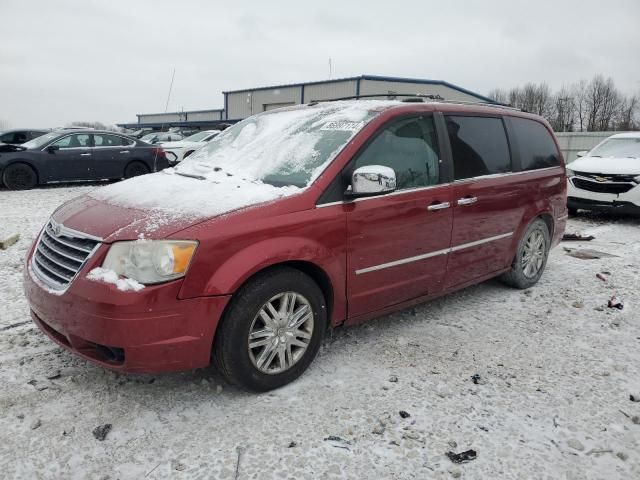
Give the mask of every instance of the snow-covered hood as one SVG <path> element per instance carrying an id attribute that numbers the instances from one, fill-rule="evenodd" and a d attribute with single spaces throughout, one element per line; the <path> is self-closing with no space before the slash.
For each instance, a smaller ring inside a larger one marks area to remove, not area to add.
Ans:
<path id="1" fill-rule="evenodd" d="M 619 174 L 640 175 L 640 158 L 625 158 L 603 157 L 593 157 L 585 156 L 575 160 L 566 166 L 567 169 L 579 172 L 601 174 Z"/>
<path id="2" fill-rule="evenodd" d="M 182 140 L 184 141 L 179 141 L 167 142 L 160 144 L 161 148 L 166 149 L 173 149 L 190 148 L 202 146 L 205 142 L 198 142 L 186 141 Z"/>
<path id="3" fill-rule="evenodd" d="M 296 187 L 276 187 L 258 181 L 245 179 L 219 171 L 211 172 L 200 178 L 187 177 L 176 174 L 174 169 L 168 169 L 161 172 L 141 176 L 96 189 L 61 206 L 54 214 L 54 219 L 67 227 L 111 241 L 142 238 L 163 238 L 202 221 L 267 202 L 273 201 L 302 192 L 304 189 Z"/>

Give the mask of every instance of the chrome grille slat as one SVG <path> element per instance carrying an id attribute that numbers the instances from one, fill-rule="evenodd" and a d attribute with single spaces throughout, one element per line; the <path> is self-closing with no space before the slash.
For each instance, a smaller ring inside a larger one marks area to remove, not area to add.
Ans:
<path id="1" fill-rule="evenodd" d="M 50 220 L 45 227 L 36 245 L 32 259 L 33 273 L 47 285 L 57 290 L 65 290 L 85 264 L 87 260 L 100 244 L 100 239 L 63 227 Z"/>
<path id="2" fill-rule="evenodd" d="M 52 239 L 66 246 L 80 251 L 86 253 L 90 253 L 97 242 L 86 239 L 90 242 L 94 243 L 94 246 L 75 245 L 68 240 L 64 240 L 63 238 L 55 236 L 54 232 L 50 230 L 49 224 L 44 231 Z M 68 239 L 72 237 L 64 237 Z"/>
<path id="3" fill-rule="evenodd" d="M 42 241 L 49 249 L 54 251 L 58 254 L 81 263 L 84 261 L 84 255 L 72 250 L 72 249 L 61 244 L 56 245 L 49 236 L 50 235 L 46 234 L 42 236 Z"/>
<path id="4" fill-rule="evenodd" d="M 66 281 L 61 282 L 60 280 L 52 277 L 46 271 L 42 270 L 37 261 L 36 262 L 34 258 L 33 267 L 33 271 L 37 274 L 39 278 L 43 279 L 46 278 L 47 280 L 47 284 L 55 286 L 59 288 L 64 288 L 66 284 Z"/>
<path id="5" fill-rule="evenodd" d="M 37 251 L 48 260 L 60 267 L 64 268 L 73 274 L 75 274 L 79 265 L 75 265 L 75 266 L 64 263 L 58 259 L 56 259 L 54 255 L 51 254 L 51 252 L 48 253 L 42 242 L 37 246 Z"/>
<path id="6" fill-rule="evenodd" d="M 67 282 L 68 282 L 72 279 L 74 274 L 67 272 L 60 268 L 50 261 L 39 252 L 36 252 L 34 257 L 40 268 L 46 271 L 46 273 L 51 274 Z"/>

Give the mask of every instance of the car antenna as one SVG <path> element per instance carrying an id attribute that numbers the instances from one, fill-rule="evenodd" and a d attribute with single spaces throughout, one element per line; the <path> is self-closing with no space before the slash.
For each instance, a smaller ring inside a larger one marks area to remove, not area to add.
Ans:
<path id="1" fill-rule="evenodd" d="M 170 84 L 164 111 L 165 115 L 167 112 L 171 94 L 174 81 L 176 70 L 174 66 L 173 70 Z M 157 163 L 158 149 L 155 150 L 154 159 L 154 174 L 157 170 Z M 164 127 L 164 120 L 161 125 L 160 132 L 162 132 Z M 166 114 L 165 116 L 162 118 L 166 118 Z"/>

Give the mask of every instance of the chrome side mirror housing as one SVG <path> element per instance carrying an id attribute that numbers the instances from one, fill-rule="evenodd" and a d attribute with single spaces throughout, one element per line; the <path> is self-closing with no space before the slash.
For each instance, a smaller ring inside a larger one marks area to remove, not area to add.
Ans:
<path id="1" fill-rule="evenodd" d="M 351 186 L 350 190 L 347 190 L 347 194 L 351 196 L 369 196 L 382 194 L 392 192 L 396 189 L 396 175 L 394 170 L 389 167 L 378 165 L 368 165 L 356 169 L 352 175 Z"/>

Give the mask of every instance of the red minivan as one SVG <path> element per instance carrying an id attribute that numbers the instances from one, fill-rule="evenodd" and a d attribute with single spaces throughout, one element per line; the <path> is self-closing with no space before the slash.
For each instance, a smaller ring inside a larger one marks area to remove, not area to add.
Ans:
<path id="1" fill-rule="evenodd" d="M 312 362 L 329 327 L 353 324 L 442 295 L 497 276 L 516 288 L 530 288 L 542 275 L 550 248 L 559 242 L 566 224 L 566 180 L 563 159 L 549 125 L 540 117 L 505 107 L 414 100 L 410 102 L 363 100 L 312 103 L 265 112 L 239 122 L 176 167 L 94 190 L 59 207 L 44 227 L 27 256 L 24 283 L 33 318 L 42 331 L 65 348 L 104 367 L 125 372 L 166 372 L 204 367 L 213 362 L 232 383 L 257 392 L 277 388 L 297 378 Z"/>

